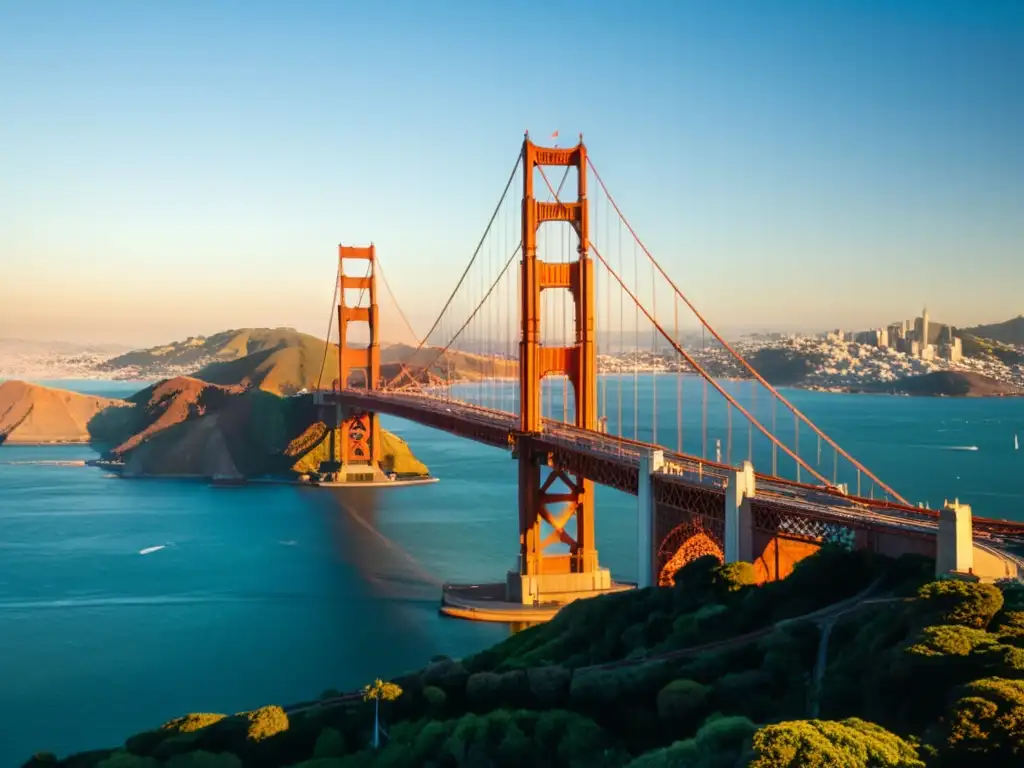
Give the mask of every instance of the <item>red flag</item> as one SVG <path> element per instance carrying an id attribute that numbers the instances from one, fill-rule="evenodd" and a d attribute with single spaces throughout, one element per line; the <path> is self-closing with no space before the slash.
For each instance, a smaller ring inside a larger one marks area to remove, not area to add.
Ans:
<path id="1" fill-rule="evenodd" d="M 552 133 L 550 138 L 553 139 L 554 139 L 558 138 L 559 134 L 559 133 L 556 129 L 556 131 Z"/>

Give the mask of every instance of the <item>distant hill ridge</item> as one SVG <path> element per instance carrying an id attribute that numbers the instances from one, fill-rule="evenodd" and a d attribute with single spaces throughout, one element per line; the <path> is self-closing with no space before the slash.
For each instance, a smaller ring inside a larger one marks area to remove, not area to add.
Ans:
<path id="1" fill-rule="evenodd" d="M 979 373 L 963 371 L 937 371 L 930 373 L 913 376 L 891 382 L 877 382 L 861 386 L 858 391 L 880 393 L 893 393 L 920 396 L 972 397 L 1019 396 L 1024 394 L 1019 388 L 999 381 Z"/>
<path id="2" fill-rule="evenodd" d="M 122 375 L 127 372 L 138 378 L 157 379 L 190 376 L 212 384 L 257 388 L 280 395 L 290 395 L 321 386 L 330 387 L 337 377 L 338 363 L 337 347 L 334 342 L 327 347 L 322 339 L 288 328 L 251 328 L 226 331 L 207 337 L 198 336 L 164 345 L 127 353 L 111 359 L 99 366 L 100 371 Z M 474 381 L 484 376 L 514 377 L 518 369 L 516 361 L 496 360 L 480 355 L 425 346 L 420 349 L 406 344 L 392 344 L 381 347 L 381 375 L 387 380 L 397 377 L 406 364 L 417 380 L 422 381 L 450 376 L 456 379 Z"/>
<path id="3" fill-rule="evenodd" d="M 148 368 L 155 366 L 201 366 L 211 362 L 238 359 L 257 352 L 310 343 L 321 343 L 313 337 L 290 328 L 248 328 L 227 330 L 210 336 L 195 336 L 167 344 L 129 352 L 110 359 L 100 366 L 101 370 L 114 370 L 132 367 Z"/>
<path id="4" fill-rule="evenodd" d="M 1020 315 L 1014 318 L 998 323 L 982 325 L 962 329 L 958 329 L 958 333 L 995 341 L 1015 346 L 1024 346 L 1024 315 Z"/>

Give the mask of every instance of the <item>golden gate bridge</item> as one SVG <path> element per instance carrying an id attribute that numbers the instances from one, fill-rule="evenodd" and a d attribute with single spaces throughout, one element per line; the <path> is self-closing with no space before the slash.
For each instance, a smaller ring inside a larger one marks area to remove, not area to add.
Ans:
<path id="1" fill-rule="evenodd" d="M 398 359 L 382 359 L 381 315 L 376 278 L 380 279 L 410 337 L 417 338 L 389 287 L 374 246 L 340 246 L 337 282 L 338 372 L 332 388 L 316 390 L 316 401 L 343 437 L 323 469 L 337 482 L 379 478 L 378 413 L 389 414 L 511 452 L 518 467 L 519 560 L 493 589 L 447 593 L 447 613 L 508 621 L 512 606 L 557 606 L 576 598 L 619 589 L 599 561 L 594 516 L 595 483 L 638 496 L 639 586 L 669 583 L 678 567 L 700 555 L 753 562 L 762 581 L 785 577 L 797 561 L 831 540 L 893 556 L 911 552 L 936 558 L 938 572 L 962 572 L 989 579 L 1024 576 L 1024 561 L 1010 551 L 1008 541 L 1024 539 L 1024 524 L 974 517 L 968 506 L 949 502 L 940 511 L 913 505 L 833 440 L 772 385 L 713 328 L 648 249 L 609 190 L 583 143 L 566 148 L 537 146 L 527 135 L 477 247 L 428 333 Z M 366 346 L 353 345 L 350 324 L 365 325 Z M 708 343 L 714 351 L 718 376 L 709 369 Z M 702 351 L 687 347 L 699 334 Z M 562 172 L 554 185 L 546 168 Z"/>

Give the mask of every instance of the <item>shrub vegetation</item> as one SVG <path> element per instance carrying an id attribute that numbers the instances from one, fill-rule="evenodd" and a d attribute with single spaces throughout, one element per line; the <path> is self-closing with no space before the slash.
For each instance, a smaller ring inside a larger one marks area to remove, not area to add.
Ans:
<path id="1" fill-rule="evenodd" d="M 332 695 L 294 708 L 267 707 L 235 715 L 190 714 L 128 739 L 122 747 L 59 758 L 40 752 L 24 766 L 82 768 L 287 768 L 358 768 L 362 766 L 603 766 L 711 768 L 809 766 L 919 767 L 1015 766 L 1024 764 L 1024 588 L 932 579 L 933 564 L 918 556 L 891 560 L 834 546 L 802 561 L 785 581 L 757 586 L 751 568 L 703 557 L 678 571 L 673 587 L 643 589 L 574 602 L 551 621 L 516 634 L 489 649 L 461 661 L 438 656 L 423 669 L 393 680 L 398 698 Z M 385 738 L 373 749 L 375 704 Z M 393 683 L 373 682 L 382 691 Z"/>

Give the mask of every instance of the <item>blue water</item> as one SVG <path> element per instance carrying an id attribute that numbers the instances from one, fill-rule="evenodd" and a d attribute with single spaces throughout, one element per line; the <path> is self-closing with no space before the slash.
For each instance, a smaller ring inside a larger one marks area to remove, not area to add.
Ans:
<path id="1" fill-rule="evenodd" d="M 115 479 L 94 468 L 56 464 L 94 457 L 88 447 L 0 447 L 0 708 L 4 721 L 0 766 L 16 765 L 34 750 L 70 751 L 118 743 L 126 736 L 187 711 L 230 711 L 315 697 L 328 686 L 345 689 L 420 666 L 435 654 L 463 655 L 496 642 L 509 632 L 504 627 L 445 619 L 436 614 L 442 581 L 500 580 L 516 554 L 515 466 L 504 451 L 482 447 L 406 422 L 385 418 L 384 425 L 406 439 L 442 482 L 413 488 L 339 492 L 281 485 L 217 489 L 193 482 Z M 1024 520 L 1024 497 L 1015 485 L 1024 457 L 1011 449 L 1014 431 L 1024 436 L 1024 400 L 919 399 L 790 392 L 793 401 L 849 450 L 914 502 L 957 496 L 973 504 L 976 513 Z M 597 532 L 601 560 L 620 578 L 635 578 L 635 506 L 631 498 L 598 488 Z M 674 449 L 677 436 L 675 379 L 639 377 L 640 426 L 650 430 L 650 401 L 657 386 L 659 440 Z M 683 447 L 698 454 L 701 449 L 700 384 L 688 380 L 684 386 Z M 68 388 L 122 397 L 140 385 L 123 383 L 63 382 Z M 712 398 L 709 407 L 709 453 L 716 435 L 728 449 L 725 409 Z M 731 446 L 734 460 L 747 457 L 748 428 L 734 417 Z M 801 433 L 801 455 L 824 472 L 831 472 L 830 452 L 818 464 L 815 440 Z M 623 429 L 631 437 L 632 376 L 623 381 Z M 753 444 L 757 468 L 770 469 L 772 452 L 766 440 Z M 617 432 L 618 380 L 608 378 L 608 411 Z M 757 417 L 770 421 L 770 407 L 754 402 Z M 139 550 L 163 545 L 163 549 L 142 556 Z M 741 403 L 744 384 L 734 384 Z M 495 389 L 481 399 L 501 397 Z"/>

